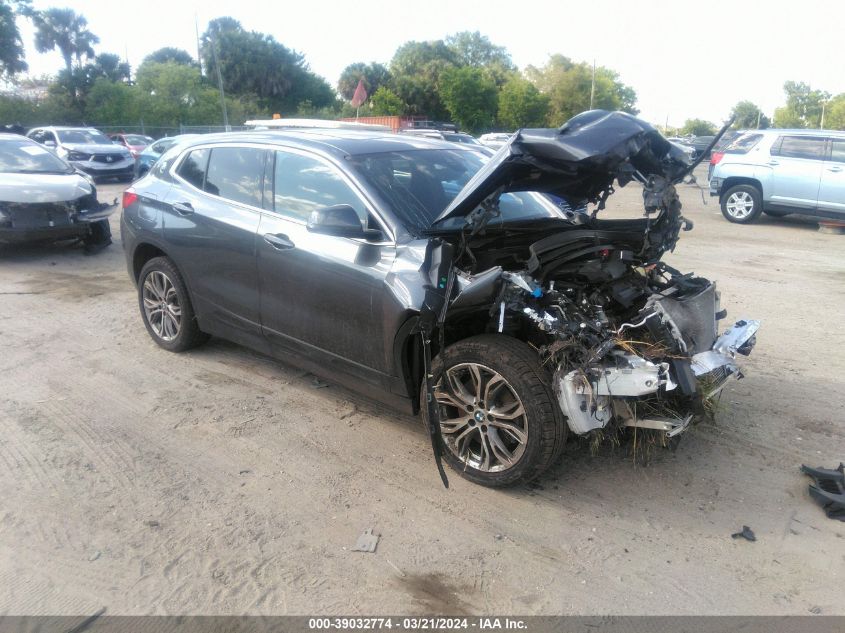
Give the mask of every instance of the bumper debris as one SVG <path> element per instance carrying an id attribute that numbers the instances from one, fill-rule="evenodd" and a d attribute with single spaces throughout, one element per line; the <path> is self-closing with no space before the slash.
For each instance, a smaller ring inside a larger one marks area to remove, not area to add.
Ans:
<path id="1" fill-rule="evenodd" d="M 836 470 L 820 468 L 812 468 L 802 465 L 801 469 L 803 473 L 809 475 L 815 482 L 809 486 L 809 493 L 815 500 L 821 504 L 829 518 L 845 521 L 845 464 L 841 463 Z"/>

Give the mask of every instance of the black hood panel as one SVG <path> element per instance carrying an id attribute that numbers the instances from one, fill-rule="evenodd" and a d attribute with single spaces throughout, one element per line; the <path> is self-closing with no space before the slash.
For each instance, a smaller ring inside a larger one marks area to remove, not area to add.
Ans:
<path id="1" fill-rule="evenodd" d="M 523 129 L 516 133 L 466 185 L 436 221 L 465 216 L 473 211 L 487 198 L 498 191 L 535 191 L 552 194 L 574 201 L 594 201 L 618 179 L 625 185 L 634 169 L 647 177 L 654 175 L 673 181 L 683 176 L 689 168 L 689 162 L 684 153 L 669 142 L 651 125 L 626 113 L 592 110 L 575 116 L 559 129 Z"/>

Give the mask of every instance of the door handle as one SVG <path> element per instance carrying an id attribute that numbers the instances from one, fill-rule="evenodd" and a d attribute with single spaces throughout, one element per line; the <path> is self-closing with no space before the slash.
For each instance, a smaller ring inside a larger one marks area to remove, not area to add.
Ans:
<path id="1" fill-rule="evenodd" d="M 768 165 L 775 166 L 779 165 L 779 161 L 773 160 L 771 160 L 767 162 Z"/>
<path id="2" fill-rule="evenodd" d="M 177 202 L 172 205 L 173 209 L 179 214 L 184 216 L 189 215 L 194 213 L 194 209 L 193 209 L 191 204 L 186 202 Z"/>
<path id="3" fill-rule="evenodd" d="M 287 235 L 281 234 L 264 234 L 264 241 L 277 250 L 285 250 L 295 248 L 295 244 L 289 239 Z"/>
<path id="4" fill-rule="evenodd" d="M 828 167 L 828 171 L 833 172 L 840 172 L 844 169 L 843 168 L 838 166 Z"/>

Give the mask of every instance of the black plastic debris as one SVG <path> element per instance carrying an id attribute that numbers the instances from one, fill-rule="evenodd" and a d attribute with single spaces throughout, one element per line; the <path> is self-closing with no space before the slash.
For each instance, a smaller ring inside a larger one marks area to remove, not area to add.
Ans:
<path id="1" fill-rule="evenodd" d="M 733 539 L 743 538 L 751 542 L 755 542 L 757 540 L 755 535 L 753 531 L 748 526 L 744 525 L 742 531 L 735 533 L 731 535 Z"/>
<path id="2" fill-rule="evenodd" d="M 845 521 L 845 464 L 841 463 L 836 470 L 820 468 L 812 468 L 802 465 L 801 471 L 811 477 L 814 481 L 809 487 L 810 496 L 820 503 L 829 518 Z"/>

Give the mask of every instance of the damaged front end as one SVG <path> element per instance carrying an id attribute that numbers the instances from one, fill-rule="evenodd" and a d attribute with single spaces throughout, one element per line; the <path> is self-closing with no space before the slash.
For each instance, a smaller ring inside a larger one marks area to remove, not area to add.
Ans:
<path id="1" fill-rule="evenodd" d="M 742 377 L 736 356 L 749 354 L 755 343 L 759 321 L 739 320 L 719 335 L 719 322 L 726 314 L 720 307 L 716 284 L 699 277 L 681 275 L 659 262 L 645 268 L 636 264 L 629 251 L 604 248 L 594 262 L 592 276 L 558 277 L 542 283 L 526 272 L 510 272 L 498 268 L 470 277 L 458 274 L 458 283 L 464 289 L 451 304 L 457 316 L 481 285 L 498 285 L 495 300 L 491 302 L 491 329 L 529 341 L 538 351 L 540 362 L 551 370 L 554 394 L 572 432 L 581 435 L 610 426 L 643 428 L 664 432 L 668 439 L 680 433 L 692 422 L 714 413 L 714 404 L 729 379 Z"/>
<path id="2" fill-rule="evenodd" d="M 554 394 L 572 432 L 582 435 L 609 428 L 630 427 L 655 430 L 668 440 L 684 431 L 691 423 L 713 414 L 721 391 L 730 379 L 742 377 L 736 357 L 750 354 L 760 322 L 744 319 L 726 327 L 719 325 L 726 318 L 715 283 L 692 274 L 683 274 L 661 261 L 663 254 L 674 249 L 681 232 L 693 227 L 683 216 L 675 185 L 688 175 L 692 165 L 649 125 L 628 115 L 595 111 L 580 115 L 558 130 L 521 130 L 467 185 L 437 221 L 464 215 L 466 223 L 458 238 L 432 230 L 454 247 L 453 267 L 454 283 L 443 287 L 445 307 L 436 304 L 441 333 L 479 327 L 479 312 L 485 331 L 513 336 L 532 345 L 551 377 Z M 565 199 L 573 207 L 594 204 L 593 214 L 571 214 L 568 220 L 519 226 L 495 225 L 498 197 L 506 191 L 540 191 Z M 621 186 L 635 180 L 643 186 L 644 216 L 634 220 L 606 220 L 596 217 L 616 185 Z"/>
<path id="3" fill-rule="evenodd" d="M 0 243 L 18 243 L 45 240 L 45 241 L 84 237 L 90 234 L 92 225 L 107 219 L 118 210 L 117 199 L 112 203 L 102 203 L 98 201 L 96 191 L 92 187 L 91 192 L 72 199 L 52 199 L 49 195 L 43 196 L 43 200 L 19 200 L 20 194 L 9 196 L 0 191 Z"/>
<path id="4" fill-rule="evenodd" d="M 679 287 L 670 280 L 664 290 L 652 295 L 638 315 L 640 321 L 601 332 L 597 350 L 605 353 L 599 359 L 592 349 L 578 349 L 573 353 L 553 353 L 551 359 L 555 364 L 553 385 L 556 397 L 572 431 L 580 435 L 612 425 L 649 429 L 664 432 L 667 439 L 680 434 L 693 422 L 715 412 L 715 402 L 729 379 L 743 377 L 736 363 L 736 353 L 748 354 L 754 344 L 754 335 L 759 326 L 758 321 L 738 321 L 717 339 L 718 294 L 713 283 L 698 279 L 701 289 L 688 294 L 676 293 Z M 680 296 L 667 298 L 667 291 Z"/>

